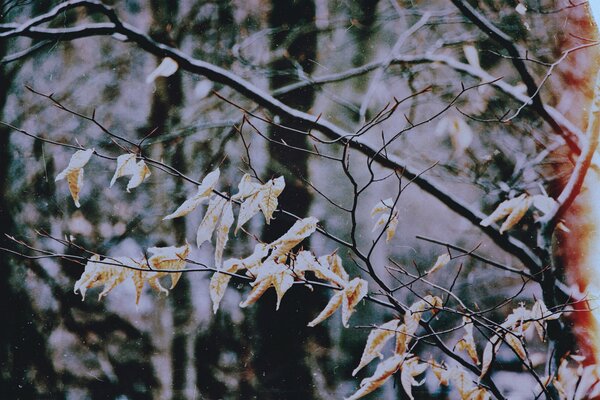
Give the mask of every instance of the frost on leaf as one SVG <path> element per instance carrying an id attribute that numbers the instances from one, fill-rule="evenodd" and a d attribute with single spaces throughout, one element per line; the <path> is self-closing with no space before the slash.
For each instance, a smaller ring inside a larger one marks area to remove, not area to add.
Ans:
<path id="1" fill-rule="evenodd" d="M 317 260 L 313 254 L 307 251 L 301 251 L 296 255 L 294 264 L 296 269 L 300 269 L 303 271 L 312 271 L 318 279 L 322 279 L 342 288 L 349 279 L 347 274 L 341 265 L 341 259 L 335 254 L 321 257 Z"/>
<path id="2" fill-rule="evenodd" d="M 353 376 L 365 366 L 369 364 L 373 359 L 378 358 L 383 359 L 383 355 L 381 352 L 387 342 L 396 335 L 396 331 L 401 321 L 396 319 L 394 319 L 375 328 L 370 332 L 358 366 L 353 370 L 352 375 Z"/>
<path id="3" fill-rule="evenodd" d="M 428 273 L 432 273 L 438 270 L 443 267 L 451 261 L 451 257 L 448 253 L 444 253 L 438 257 L 436 261 L 432 267 L 428 272 Z"/>
<path id="4" fill-rule="evenodd" d="M 94 149 L 89 149 L 87 150 L 79 150 L 75 152 L 71 158 L 67 167 L 56 176 L 55 181 L 62 180 L 66 178 L 69 186 L 70 193 L 75 203 L 76 207 L 80 208 L 79 198 L 79 194 L 83 185 L 83 168 L 88 162 L 94 152 Z"/>
<path id="5" fill-rule="evenodd" d="M 488 341 L 484 349 L 482 360 L 482 364 L 481 369 L 480 378 L 484 377 L 489 369 L 498 350 L 502 342 L 500 337 L 494 334 Z"/>
<path id="6" fill-rule="evenodd" d="M 289 252 L 303 240 L 312 234 L 316 229 L 318 220 L 313 217 L 309 217 L 296 221 L 294 224 L 284 235 L 270 244 L 269 247 L 273 249 L 271 257 L 276 260 L 280 258 L 287 258 Z"/>
<path id="7" fill-rule="evenodd" d="M 268 288 L 272 287 L 276 290 L 277 300 L 276 308 L 278 311 L 281 300 L 286 291 L 292 286 L 295 279 L 293 272 L 287 265 L 277 263 L 272 260 L 268 260 L 263 263 L 258 271 L 258 274 L 255 280 L 251 283 L 252 289 L 248 296 L 239 306 L 243 308 L 255 303 L 266 291 Z"/>
<path id="8" fill-rule="evenodd" d="M 531 205 L 532 198 L 524 194 L 519 196 L 505 201 L 499 204 L 492 214 L 491 214 L 480 222 L 480 226 L 488 226 L 495 222 L 506 218 L 500 229 L 500 233 L 503 233 L 516 225 L 523 217 Z"/>
<path id="9" fill-rule="evenodd" d="M 136 304 L 138 303 L 140 290 L 138 291 L 138 286 L 134 277 L 138 271 L 134 269 L 144 268 L 139 262 L 133 259 L 126 257 L 106 258 L 101 260 L 99 255 L 95 255 L 90 258 L 85 267 L 84 271 L 79 280 L 75 283 L 74 289 L 75 294 L 79 291 L 82 296 L 82 300 L 84 300 L 87 289 L 99 286 L 104 286 L 104 287 L 98 298 L 99 300 L 110 292 L 115 287 L 130 277 L 136 286 Z"/>
<path id="10" fill-rule="evenodd" d="M 384 384 L 393 374 L 397 372 L 404 360 L 404 355 L 395 355 L 382 362 L 378 365 L 374 374 L 370 377 L 365 379 L 361 382 L 360 387 L 353 395 L 344 400 L 353 400 L 358 399 L 372 392 Z"/>
<path id="11" fill-rule="evenodd" d="M 439 297 L 435 296 L 427 295 L 421 300 L 412 305 L 406 313 L 404 317 L 404 323 L 406 326 L 406 331 L 408 336 L 414 335 L 418 328 L 423 312 L 430 310 L 434 313 L 437 312 L 436 308 L 442 306 L 442 301 Z"/>
<path id="12" fill-rule="evenodd" d="M 531 319 L 533 320 L 533 324 L 540 340 L 545 341 L 546 323 L 547 320 L 555 320 L 559 318 L 560 314 L 550 312 L 545 305 L 542 300 L 537 300 L 534 304 L 531 311 Z"/>
<path id="13" fill-rule="evenodd" d="M 224 249 L 227 242 L 230 229 L 234 221 L 234 217 L 232 209 L 232 202 L 228 202 L 224 207 L 219 223 L 219 225 L 216 231 L 215 258 L 215 266 L 217 269 L 220 268 Z"/>
<path id="14" fill-rule="evenodd" d="M 150 170 L 143 160 L 136 162 L 136 154 L 124 154 L 117 157 L 117 167 L 110 183 L 111 188 L 119 177 L 127 176 L 131 177 L 126 188 L 127 192 L 141 184 L 147 177 L 151 175 L 151 171 Z"/>
<path id="15" fill-rule="evenodd" d="M 379 216 L 372 230 L 374 231 L 381 227 L 385 227 L 386 235 L 386 242 L 388 242 L 394 237 L 399 220 L 399 214 L 397 209 L 393 207 L 394 202 L 393 202 L 392 198 L 388 198 L 377 203 L 373 208 L 370 215 L 373 217 Z"/>
<path id="16" fill-rule="evenodd" d="M 149 252 L 154 254 L 147 260 L 151 270 L 156 270 L 152 272 L 145 273 L 149 282 L 150 286 L 159 291 L 168 293 L 168 291 L 161 286 L 158 279 L 164 276 L 169 275 L 171 278 L 171 285 L 170 289 L 173 289 L 176 285 L 181 276 L 182 272 L 159 272 L 162 270 L 178 271 L 184 269 L 186 264 L 186 258 L 189 254 L 190 251 L 189 244 L 186 243 L 186 245 L 179 247 L 172 246 L 168 247 L 153 247 L 148 249 Z"/>
<path id="17" fill-rule="evenodd" d="M 261 210 L 263 214 L 268 225 L 278 205 L 278 197 L 282 192 L 285 186 L 285 182 L 283 177 L 279 177 L 275 179 L 270 180 L 263 185 L 258 184 L 251 182 L 250 176 L 245 174 L 238 186 L 239 190 L 237 194 L 232 197 L 232 199 L 240 200 L 244 199 L 239 211 L 237 224 L 235 233 L 249 220 Z"/>
<path id="18" fill-rule="evenodd" d="M 156 78 L 161 77 L 168 77 L 174 74 L 178 69 L 178 63 L 170 57 L 165 57 L 162 61 L 157 68 L 148 75 L 146 79 L 146 83 L 149 84 L 153 82 Z"/>
<path id="19" fill-rule="evenodd" d="M 230 259 L 225 262 L 220 272 L 215 272 L 211 278 L 210 285 L 209 284 L 210 295 L 213 305 L 213 311 L 215 315 L 218 310 L 220 302 L 224 296 L 227 286 L 230 282 L 232 273 L 237 273 L 243 264 L 241 260 L 235 259 Z"/>
<path id="20" fill-rule="evenodd" d="M 404 361 L 401 366 L 401 380 L 402 386 L 405 392 L 408 396 L 410 400 L 414 400 L 412 393 L 412 386 L 419 386 L 425 382 L 425 378 L 420 382 L 416 381 L 415 377 L 420 375 L 424 373 L 428 367 L 428 364 L 424 363 L 419 363 L 417 357 L 413 357 Z"/>
<path id="21" fill-rule="evenodd" d="M 206 175 L 206 176 L 198 187 L 197 192 L 192 198 L 186 200 L 172 213 L 163 218 L 163 220 L 167 220 L 185 216 L 194 210 L 205 201 L 209 199 L 220 175 L 219 168 Z"/>
<path id="22" fill-rule="evenodd" d="M 458 350 L 462 350 L 466 351 L 469 356 L 476 365 L 480 363 L 477 352 L 473 334 L 473 324 L 470 318 L 467 317 L 463 317 L 463 320 L 465 332 L 464 336 L 461 339 L 455 346 Z"/>
<path id="23" fill-rule="evenodd" d="M 197 246 L 200 247 L 205 241 L 209 241 L 218 223 L 224 208 L 227 203 L 227 199 L 214 195 L 210 201 L 206 212 L 197 231 Z"/>

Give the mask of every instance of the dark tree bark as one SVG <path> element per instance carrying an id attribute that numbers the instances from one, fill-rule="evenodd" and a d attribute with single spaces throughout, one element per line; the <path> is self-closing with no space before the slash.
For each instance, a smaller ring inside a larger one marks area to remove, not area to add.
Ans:
<path id="1" fill-rule="evenodd" d="M 169 297 L 172 308 L 173 322 L 173 337 L 171 345 L 172 396 L 173 400 L 181 400 L 186 399 L 186 390 L 190 376 L 190 349 L 189 328 L 191 321 L 193 309 L 191 298 L 189 278 L 185 274 L 180 277 L 177 288 L 171 292 Z M 168 133 L 169 129 L 178 124 L 180 120 L 179 111 L 183 101 L 183 94 L 181 74 L 177 73 L 167 78 L 159 78 L 154 82 L 156 89 L 153 95 L 148 130 L 156 130 L 155 136 Z M 157 41 L 170 45 L 177 45 L 171 35 L 178 18 L 179 6 L 179 1 L 152 0 L 151 3 L 153 20 L 151 28 L 152 37 Z M 171 164 L 181 172 L 186 173 L 186 167 L 183 143 L 166 143 L 175 147 L 171 159 Z M 176 245 L 182 245 L 186 239 L 186 224 L 185 219 L 179 218 L 172 221 Z M 177 179 L 173 199 L 175 204 L 182 203 L 185 199 L 184 183 Z"/>
<path id="2" fill-rule="evenodd" d="M 286 294 L 279 311 L 275 311 L 275 291 L 268 291 L 257 305 L 256 325 L 259 332 L 255 360 L 256 375 L 260 377 L 257 398 L 266 399 L 308 399 L 318 397 L 308 360 L 310 356 L 308 349 L 312 346 L 327 347 L 328 337 L 325 328 L 309 328 L 305 325 L 316 315 L 323 304 L 318 291 L 313 293 L 304 288 L 294 287 Z M 275 60 L 272 65 L 271 89 L 276 89 L 295 81 L 296 69 L 299 65 L 308 75 L 313 72 L 317 54 L 317 35 L 314 24 L 315 6 L 313 0 L 283 1 L 273 1 L 269 20 L 270 26 L 276 30 L 271 42 L 272 49 L 281 51 L 284 45 L 286 57 Z M 308 178 L 307 157 L 304 153 L 271 143 L 269 147 L 268 175 L 281 175 L 285 176 L 286 186 L 278 201 L 286 206 L 287 210 L 299 216 L 308 216 L 311 198 L 301 178 Z M 313 104 L 314 88 L 307 88 L 288 96 L 283 96 L 279 99 L 293 107 L 307 112 Z M 275 141 L 283 141 L 293 147 L 306 148 L 308 143 L 303 136 L 281 128 L 272 128 L 268 134 Z M 268 243 L 283 235 L 294 222 L 281 216 L 264 228 L 263 240 Z M 283 117 L 280 124 L 294 129 L 307 130 L 311 127 Z"/>

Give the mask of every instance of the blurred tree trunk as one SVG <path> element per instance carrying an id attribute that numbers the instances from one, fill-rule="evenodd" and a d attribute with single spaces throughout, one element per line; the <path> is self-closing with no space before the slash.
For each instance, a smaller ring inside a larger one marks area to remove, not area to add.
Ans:
<path id="1" fill-rule="evenodd" d="M 378 0 L 359 0 L 350 3 L 350 12 L 353 25 L 350 31 L 354 38 L 356 50 L 352 58 L 352 65 L 356 67 L 364 64 L 371 59 L 374 47 L 372 43 L 372 37 L 374 30 L 374 23 L 376 19 L 376 13 Z M 358 79 L 358 82 L 365 82 L 365 80 Z"/>
<path id="2" fill-rule="evenodd" d="M 172 306 L 173 328 L 173 337 L 171 345 L 171 380 L 172 398 L 176 400 L 187 399 L 186 392 L 191 377 L 190 368 L 190 356 L 191 344 L 189 338 L 189 330 L 193 309 L 190 290 L 190 283 L 187 275 L 183 273 L 176 290 L 171 291 L 169 298 Z M 151 110 L 149 117 L 149 130 L 157 130 L 155 135 L 160 135 L 166 133 L 180 122 L 179 112 L 183 101 L 181 74 L 177 73 L 167 78 L 159 78 L 154 82 L 156 89 L 153 95 Z M 179 7 L 179 1 L 157 0 L 151 0 L 152 18 L 151 35 L 156 40 L 172 46 L 178 47 L 178 43 L 173 43 L 172 32 L 173 28 L 177 22 Z M 183 142 L 178 143 L 170 142 L 165 145 L 174 147 L 170 164 L 185 174 L 187 168 L 185 158 Z M 186 240 L 186 223 L 184 217 L 172 220 L 172 224 L 176 243 L 163 245 L 183 245 Z M 175 196 L 172 196 L 173 204 L 180 204 L 186 199 L 183 180 L 176 180 Z"/>
<path id="3" fill-rule="evenodd" d="M 257 351 L 255 357 L 256 374 L 259 378 L 258 399 L 308 399 L 318 397 L 320 388 L 315 387 L 311 366 L 315 360 L 316 348 L 328 347 L 328 336 L 325 328 L 309 328 L 305 325 L 318 313 L 324 299 L 321 291 L 309 292 L 305 287 L 294 287 L 286 294 L 279 311 L 275 311 L 275 291 L 268 291 L 257 305 Z M 317 36 L 315 24 L 315 6 L 313 0 L 274 0 L 269 19 L 270 26 L 275 30 L 271 43 L 271 50 L 283 52 L 284 56 L 273 61 L 270 85 L 273 90 L 296 81 L 296 70 L 300 66 L 306 74 L 312 73 L 316 61 L 317 47 Z M 287 210 L 299 216 L 308 216 L 311 197 L 302 180 L 309 178 L 306 154 L 269 142 L 269 153 L 268 174 L 274 176 L 282 174 L 285 178 L 286 187 L 279 199 L 280 204 L 285 204 Z M 311 108 L 314 98 L 314 88 L 309 87 L 279 99 L 289 105 L 306 112 Z M 307 148 L 307 142 L 304 136 L 282 128 L 272 127 L 268 135 L 277 142 L 283 141 L 292 147 Z M 265 227 L 263 240 L 268 243 L 283 235 L 294 222 L 281 216 Z M 307 131 L 310 127 L 283 118 L 280 125 Z"/>
<path id="4" fill-rule="evenodd" d="M 48 351 L 44 322 L 39 320 L 38 315 L 33 307 L 31 298 L 23 284 L 24 270 L 12 262 L 10 257 L 4 255 L 0 260 L 0 270 L 3 271 L 0 281 L 0 318 L 3 322 L 3 326 L 0 330 L 0 399 L 49 397 L 56 398 L 64 396 Z M 12 157 L 10 142 L 10 130 L 0 125 L 0 247 L 8 248 L 12 245 L 5 235 L 16 235 L 15 226 L 11 212 L 16 205 L 9 200 L 10 180 L 10 168 Z M 0 64 L 0 80 L 4 89 L 0 93 L 0 120 L 2 120 L 9 90 L 15 76 L 17 69 L 6 64 Z M 0 41 L 0 60 L 8 54 L 7 41 Z M 0 23 L 4 16 L 0 11 Z M 0 10 L 4 8 L 0 1 Z"/>

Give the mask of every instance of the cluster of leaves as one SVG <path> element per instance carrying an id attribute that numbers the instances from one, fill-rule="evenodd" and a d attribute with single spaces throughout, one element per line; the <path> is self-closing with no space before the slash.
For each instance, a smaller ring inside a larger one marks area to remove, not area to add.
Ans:
<path id="1" fill-rule="evenodd" d="M 223 253 L 235 220 L 234 205 L 239 206 L 235 235 L 255 214 L 262 213 L 268 225 L 278 206 L 278 197 L 286 187 L 282 176 L 263 183 L 255 182 L 248 173 L 240 179 L 237 193 L 231 196 L 216 189 L 221 172 L 217 169 L 205 176 L 194 195 L 186 200 L 173 212 L 162 219 L 167 220 L 186 216 L 204 203 L 208 205 L 196 234 L 197 247 L 214 238 L 214 272 L 210 281 L 210 294 L 215 314 L 233 276 L 249 281 L 251 290 L 240 304 L 242 308 L 252 305 L 272 286 L 277 294 L 277 310 L 285 294 L 296 283 L 310 285 L 316 283 L 330 287 L 334 292 L 328 304 L 308 325 L 312 327 L 324 321 L 341 308 L 342 324 L 347 328 L 354 309 L 368 294 L 368 282 L 357 277 L 351 279 L 336 252 L 319 257 L 305 249 L 295 250 L 299 244 L 317 230 L 317 220 L 312 217 L 300 219 L 282 236 L 273 242 L 257 244 L 252 254 L 244 258 L 233 258 L 223 261 Z M 446 366 L 433 360 L 424 362 L 411 351 L 424 313 L 435 314 L 444 307 L 440 297 L 428 295 L 408 308 L 401 319 L 393 319 L 373 329 L 369 335 L 359 364 L 353 372 L 353 376 L 377 358 L 384 359 L 384 348 L 391 338 L 396 338 L 392 354 L 379 363 L 373 375 L 363 380 L 356 392 L 346 400 L 358 399 L 377 389 L 399 371 L 402 388 L 412 400 L 412 387 L 425 383 L 415 379 L 430 369 L 441 385 L 452 385 L 464 400 L 483 400 L 491 398 L 487 388 L 473 381 L 469 372 L 459 365 Z M 174 288 L 186 266 L 191 249 L 187 241 L 184 246 L 154 247 L 148 249 L 149 257 L 102 257 L 96 254 L 89 258 L 81 277 L 73 289 L 84 297 L 89 288 L 103 286 L 99 300 L 121 283 L 131 279 L 135 288 L 137 305 L 146 282 L 156 291 L 169 294 L 159 281 L 169 275 L 171 282 L 170 289 Z M 558 314 L 551 313 L 539 299 L 530 310 L 521 305 L 510 314 L 504 323 L 500 324 L 487 342 L 480 362 L 473 332 L 474 322 L 467 316 L 463 317 L 464 334 L 454 347 L 459 351 L 465 351 L 474 363 L 481 366 L 480 380 L 486 376 L 501 345 L 505 342 L 524 363 L 529 358 L 523 341 L 527 332 L 534 329 L 543 341 L 546 321 L 558 318 Z M 501 233 L 517 224 L 532 204 L 541 212 L 549 212 L 556 202 L 545 196 L 522 195 L 502 203 L 481 225 L 487 225 L 506 218 L 501 228 Z M 130 176 L 127 191 L 139 186 L 150 174 L 149 168 L 133 154 L 123 154 L 117 158 L 116 170 L 110 184 L 111 188 L 119 177 Z M 93 149 L 76 151 L 68 165 L 55 180 L 67 179 L 71 195 L 77 207 L 83 180 L 83 168 L 94 153 Z M 378 202 L 370 214 L 377 219 L 373 230 L 383 228 L 388 243 L 393 237 L 398 223 L 398 212 L 391 198 Z M 565 380 L 567 375 L 577 372 L 580 376 L 598 373 L 596 368 L 573 371 L 564 364 L 559 375 L 545 379 L 547 384 L 552 383 L 563 395 L 576 391 Z M 446 253 L 439 256 L 428 273 L 436 272 L 450 261 L 450 255 Z"/>

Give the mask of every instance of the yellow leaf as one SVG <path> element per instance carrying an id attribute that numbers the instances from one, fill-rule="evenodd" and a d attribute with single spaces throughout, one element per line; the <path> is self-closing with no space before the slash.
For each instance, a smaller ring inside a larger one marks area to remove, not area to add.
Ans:
<path id="1" fill-rule="evenodd" d="M 117 167 L 110 183 L 111 188 L 119 177 L 127 176 L 131 177 L 126 188 L 127 192 L 141 184 L 151 173 L 149 169 L 143 160 L 136 163 L 136 158 L 135 154 L 124 154 L 117 157 Z"/>
<path id="2" fill-rule="evenodd" d="M 493 335 L 488 341 L 484 349 L 482 360 L 482 364 L 480 378 L 483 378 L 486 374 L 490 367 L 494 357 L 500 346 L 501 342 L 499 336 Z"/>
<path id="3" fill-rule="evenodd" d="M 372 232 L 376 230 L 381 227 L 385 227 L 386 233 L 386 242 L 388 242 L 394 237 L 397 227 L 399 220 L 398 218 L 399 214 L 397 210 L 393 206 L 394 202 L 393 202 L 392 198 L 388 198 L 377 203 L 373 208 L 371 212 L 371 216 L 374 217 L 381 214 L 377 220 L 372 230 Z"/>
<path id="4" fill-rule="evenodd" d="M 215 267 L 218 269 L 221 265 L 223 252 L 228 239 L 229 232 L 234 219 L 231 200 L 224 207 L 216 233 L 215 256 Z"/>
<path id="5" fill-rule="evenodd" d="M 227 203 L 227 199 L 217 195 L 212 197 L 209 203 L 208 208 L 197 231 L 197 246 L 200 247 L 205 241 L 209 241 L 216 227 L 224 208 Z"/>
<path id="6" fill-rule="evenodd" d="M 179 247 L 172 246 L 166 247 L 153 247 L 148 249 L 149 252 L 153 254 L 148 260 L 148 262 L 152 270 L 158 271 L 163 270 L 184 270 L 186 263 L 186 258 L 189 254 L 190 251 L 189 244 Z M 163 276 L 170 275 L 172 283 L 170 289 L 173 289 L 176 285 L 181 276 L 181 273 L 171 272 L 155 272 L 152 276 L 153 281 L 157 282 L 157 279 Z"/>
<path id="7" fill-rule="evenodd" d="M 249 176 L 245 175 L 239 185 L 239 191 L 234 197 L 235 199 L 242 198 L 246 198 L 242 204 L 238 216 L 238 220 L 236 228 L 236 232 L 249 220 L 261 210 L 268 225 L 269 224 L 273 213 L 276 209 L 278 204 L 278 198 L 285 186 L 285 182 L 283 177 L 279 177 L 273 180 L 270 180 L 263 185 L 251 184 Z"/>
<path id="8" fill-rule="evenodd" d="M 348 327 L 349 320 L 354 311 L 355 306 L 367 295 L 368 289 L 368 283 L 364 280 L 359 278 L 355 278 L 347 283 L 347 284 L 343 291 L 342 306 L 342 324 L 346 327 Z"/>
<path id="9" fill-rule="evenodd" d="M 399 368 L 405 357 L 398 354 L 387 359 L 379 364 L 373 376 L 362 381 L 359 389 L 351 396 L 344 400 L 356 400 L 372 392 L 384 384 Z"/>
<path id="10" fill-rule="evenodd" d="M 209 198 L 218 180 L 220 173 L 218 168 L 206 176 L 198 187 L 197 192 L 192 198 L 188 199 L 178 207 L 176 211 L 163 218 L 163 220 L 167 220 L 184 216 L 196 209 L 202 203 Z"/>
<path id="11" fill-rule="evenodd" d="M 74 284 L 74 293 L 80 292 L 82 296 L 82 300 L 84 300 L 87 289 L 103 285 L 104 287 L 98 298 L 99 300 L 106 295 L 115 287 L 126 279 L 133 278 L 134 270 L 128 267 L 140 268 L 139 264 L 134 260 L 126 257 L 110 258 L 106 258 L 101 261 L 99 255 L 94 255 L 89 260 L 86 265 L 83 273 L 79 280 Z"/>
<path id="12" fill-rule="evenodd" d="M 251 284 L 253 288 L 247 299 L 240 304 L 240 307 L 244 308 L 256 302 L 269 287 L 273 286 L 276 291 L 277 299 L 276 309 L 278 310 L 282 299 L 287 290 L 292 287 L 294 280 L 293 272 L 287 265 L 277 263 L 272 260 L 266 260 L 258 269 L 258 273 L 255 280 Z"/>
<path id="13" fill-rule="evenodd" d="M 451 261 L 451 257 L 448 253 L 444 253 L 438 257 L 435 263 L 432 267 L 428 272 L 428 273 L 432 273 L 438 270 L 443 267 Z"/>
<path id="14" fill-rule="evenodd" d="M 316 260 L 313 254 L 307 251 L 300 251 L 295 258 L 294 269 L 304 271 L 312 271 L 318 279 L 322 279 L 341 287 L 345 286 L 346 281 L 334 272 L 331 268 L 329 264 L 330 259 L 329 256 L 324 256 Z"/>
<path id="15" fill-rule="evenodd" d="M 523 217 L 526 213 L 531 205 L 531 201 L 529 197 L 525 197 L 515 205 L 511 212 L 502 225 L 500 229 L 501 234 L 515 226 Z"/>
<path id="16" fill-rule="evenodd" d="M 401 383 L 404 390 L 408 396 L 410 400 L 414 400 L 412 393 L 412 386 L 419 386 L 423 384 L 426 380 L 419 382 L 414 379 L 415 377 L 424 373 L 428 367 L 428 364 L 423 363 L 419 363 L 417 358 L 413 357 L 406 360 L 402 363 L 401 368 Z"/>
<path id="17" fill-rule="evenodd" d="M 512 199 L 506 200 L 499 204 L 497 208 L 487 217 L 480 222 L 480 225 L 485 227 L 506 217 L 512 213 L 513 209 L 525 199 L 526 195 L 527 194 L 523 194 L 518 197 Z"/>
<path id="18" fill-rule="evenodd" d="M 421 300 L 412 305 L 409 310 L 404 317 L 404 322 L 406 326 L 406 333 L 410 336 L 414 335 L 418 328 L 421 317 L 423 312 L 430 309 L 434 314 L 436 311 L 436 307 L 441 307 L 443 303 L 439 297 L 435 296 L 427 295 Z"/>
<path id="19" fill-rule="evenodd" d="M 313 217 L 309 217 L 296 221 L 294 224 L 284 235 L 270 244 L 269 247 L 273 249 L 271 256 L 274 260 L 276 260 L 282 257 L 287 258 L 288 253 L 297 245 L 316 230 L 318 220 Z"/>
<path id="20" fill-rule="evenodd" d="M 94 149 L 90 149 L 86 150 L 79 150 L 75 152 L 71 158 L 67 167 L 56 176 L 55 181 L 58 181 L 66 178 L 68 183 L 70 192 L 75 204 L 79 209 L 80 205 L 79 200 L 79 195 L 81 188 L 83 185 L 83 168 L 88 162 L 94 152 Z"/>
<path id="21" fill-rule="evenodd" d="M 254 194 L 261 189 L 262 185 L 252 182 L 252 177 L 248 174 L 244 174 L 240 181 L 238 185 L 238 193 L 232 196 L 232 200 L 239 200 L 244 199 Z"/>
<path id="22" fill-rule="evenodd" d="M 278 177 L 278 178 L 268 181 L 261 190 L 265 193 L 261 200 L 262 200 L 259 205 L 262 212 L 265 218 L 266 224 L 269 225 L 273 214 L 277 207 L 278 203 L 278 197 L 282 192 L 285 187 L 285 182 L 283 177 Z"/>
<path id="23" fill-rule="evenodd" d="M 468 400 L 470 395 L 475 387 L 472 380 L 467 372 L 461 367 L 456 364 L 448 369 L 447 375 L 448 379 L 452 385 L 456 388 L 460 395 L 462 400 Z"/>
<path id="24" fill-rule="evenodd" d="M 413 334 L 408 334 L 407 330 L 407 326 L 405 324 L 401 324 L 398 328 L 396 332 L 396 340 L 395 353 L 400 355 L 404 354 L 408 350 L 408 346 L 413 337 L 414 331 Z"/>
<path id="25" fill-rule="evenodd" d="M 376 204 L 371 211 L 371 215 L 372 217 L 378 214 L 386 212 L 389 213 L 393 208 L 393 206 L 394 202 L 392 198 L 388 198 L 386 199 L 381 201 Z"/>
<path id="26" fill-rule="evenodd" d="M 527 359 L 527 355 L 524 347 L 520 337 L 516 336 L 516 335 L 511 333 L 507 333 L 505 336 L 505 340 L 508 345 L 514 350 L 521 360 L 525 360 Z"/>
<path id="27" fill-rule="evenodd" d="M 460 341 L 456 345 L 457 350 L 465 350 L 469 356 L 476 365 L 480 363 L 477 352 L 473 334 L 473 324 L 471 320 L 467 317 L 463 317 L 464 327 L 466 332 Z"/>
<path id="28" fill-rule="evenodd" d="M 316 318 L 306 325 L 310 327 L 313 327 L 322 322 L 334 314 L 337 309 L 341 306 L 344 295 L 343 291 L 337 291 L 330 299 L 326 306 Z"/>
<path id="29" fill-rule="evenodd" d="M 117 157 L 117 166 L 114 174 L 111 180 L 109 187 L 112 187 L 118 178 L 123 176 L 130 175 L 133 169 L 132 165 L 135 165 L 136 155 L 134 154 L 124 154 Z"/>
<path id="30" fill-rule="evenodd" d="M 372 330 L 369 335 L 358 366 L 352 371 L 352 376 L 355 376 L 358 371 L 368 364 L 374 359 L 378 357 L 383 360 L 383 355 L 381 351 L 389 339 L 390 339 L 396 335 L 396 330 L 400 322 L 399 320 L 391 320 Z"/>
<path id="31" fill-rule="evenodd" d="M 221 272 L 216 272 L 212 275 L 209 287 L 210 295 L 213 305 L 213 312 L 216 314 L 220 303 L 225 293 L 227 286 L 231 279 L 231 275 L 222 272 L 233 273 L 237 273 L 241 266 L 241 260 L 235 259 L 231 259 L 226 261 L 225 261 Z"/>

